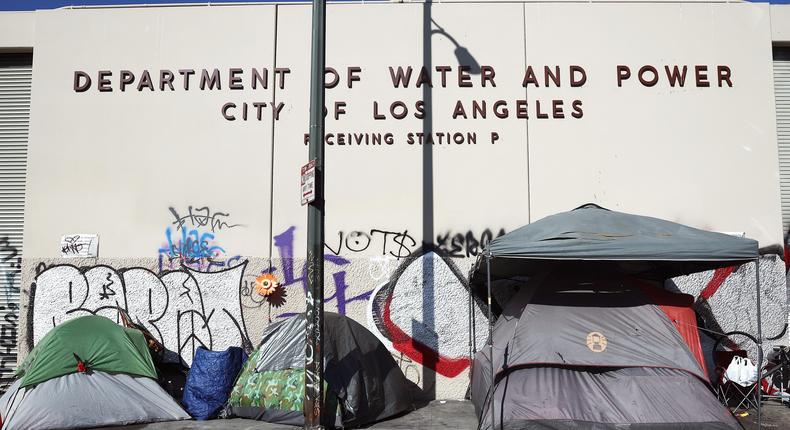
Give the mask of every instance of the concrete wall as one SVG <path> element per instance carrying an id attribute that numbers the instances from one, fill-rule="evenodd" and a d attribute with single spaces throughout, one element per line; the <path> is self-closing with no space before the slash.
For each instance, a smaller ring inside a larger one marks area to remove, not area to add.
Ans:
<path id="1" fill-rule="evenodd" d="M 337 71 L 338 86 L 327 90 L 327 207 L 326 262 L 327 308 L 357 318 L 389 345 L 407 375 L 436 397 L 460 398 L 466 390 L 471 336 L 480 345 L 485 338 L 485 323 L 479 303 L 470 319 L 466 276 L 473 259 L 490 239 L 540 217 L 591 201 L 613 209 L 662 217 L 710 230 L 744 232 L 765 247 L 782 243 L 768 6 L 755 4 L 449 4 L 330 5 L 328 12 L 327 65 Z M 59 321 L 90 312 L 116 317 L 109 307 L 122 305 L 188 361 L 196 344 L 222 348 L 248 338 L 255 344 L 268 321 L 304 309 L 305 214 L 299 199 L 299 167 L 306 162 L 309 76 L 309 7 L 305 5 L 62 10 L 36 12 L 33 99 L 27 190 L 20 348 L 28 348 Z M 733 296 L 702 295 L 715 276 L 711 273 L 676 282 L 679 287 L 707 300 L 723 330 L 747 324 L 729 309 L 755 303 L 742 298 L 752 287 L 744 268 L 727 277 Z M 787 319 L 783 265 L 766 256 L 766 333 Z M 77 233 L 99 234 L 99 259 L 61 259 L 60 236 Z M 261 273 L 273 273 L 284 286 L 283 305 L 271 308 L 252 286 Z M 268 87 L 252 89 L 252 68 L 268 70 Z M 685 85 L 670 85 L 664 66 L 686 72 Z M 76 92 L 73 81 L 78 70 L 91 76 L 91 88 Z M 204 68 L 207 81 L 217 68 L 221 89 L 199 88 Z M 412 70 L 409 86 L 395 85 L 391 73 Z M 559 85 L 547 81 L 544 67 L 559 68 Z M 415 86 L 423 66 L 430 72 L 431 85 Z M 231 72 L 237 67 L 243 89 L 232 89 Z M 419 145 L 419 133 L 433 135 L 435 145 Z M 188 91 L 182 75 L 194 69 Z M 135 79 L 121 91 L 121 78 L 130 79 Z"/>
<path id="2" fill-rule="evenodd" d="M 31 12 L 5 12 L 0 14 L 0 50 L 4 51 L 25 50 L 32 50 L 35 40 L 35 13 Z"/>

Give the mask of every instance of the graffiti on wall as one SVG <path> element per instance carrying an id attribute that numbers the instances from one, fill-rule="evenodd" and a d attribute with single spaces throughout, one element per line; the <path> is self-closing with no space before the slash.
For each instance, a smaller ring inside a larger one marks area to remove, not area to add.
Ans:
<path id="1" fill-rule="evenodd" d="M 81 315 L 94 314 L 118 320 L 118 308 L 125 309 L 134 320 L 144 326 L 170 350 L 179 353 L 189 364 L 197 346 L 217 349 L 249 342 L 244 313 L 252 319 L 267 302 L 279 308 L 288 296 L 301 298 L 307 294 L 307 265 L 303 258 L 294 258 L 297 227 L 290 227 L 273 237 L 275 257 L 269 267 L 246 274 L 248 263 L 239 257 L 223 258 L 214 241 L 215 233 L 238 226 L 208 210 L 190 208 L 183 216 L 170 207 L 174 220 L 165 230 L 171 235 L 167 245 L 159 251 L 159 273 L 142 267 L 115 268 L 105 265 L 81 267 L 70 265 L 39 266 L 31 290 L 32 316 L 32 343 L 36 343 L 53 327 L 61 322 Z M 414 379 L 420 380 L 418 366 L 427 364 L 445 376 L 455 376 L 469 366 L 468 330 L 457 330 L 474 319 L 476 326 L 484 327 L 485 319 L 478 305 L 471 319 L 467 307 L 468 291 L 465 278 L 448 256 L 450 252 L 475 253 L 475 247 L 493 237 L 488 229 L 478 236 L 468 232 L 438 235 L 435 251 L 426 252 L 414 247 L 416 240 L 406 231 L 371 230 L 338 234 L 338 242 L 324 254 L 326 279 L 325 307 L 341 314 L 366 314 L 374 324 L 370 327 L 385 343 Z M 280 284 L 281 297 L 265 301 L 255 287 L 255 279 L 266 273 L 274 275 Z M 375 255 L 351 259 L 340 255 L 360 252 L 376 245 Z M 423 305 L 421 298 L 423 286 L 428 288 L 432 303 Z M 422 321 L 426 311 L 438 316 L 433 322 Z M 162 254 L 177 254 L 177 258 L 170 259 L 162 266 Z M 294 314 L 292 307 L 274 316 L 280 318 Z M 459 238 L 460 250 L 454 250 L 453 238 Z M 206 265 L 189 258 L 206 257 Z M 427 263 L 431 266 L 430 273 L 424 272 Z M 484 336 L 485 330 L 479 329 L 478 336 Z M 178 267 L 168 270 L 176 262 Z"/>
<path id="2" fill-rule="evenodd" d="M 239 224 L 231 224 L 229 219 L 230 214 L 226 212 L 212 211 L 208 206 L 194 207 L 190 205 L 182 215 L 173 207 L 168 208 L 173 220 L 165 229 L 165 242 L 158 250 L 158 259 L 159 271 L 170 270 L 176 270 L 183 266 L 202 271 L 220 270 L 239 264 L 241 257 L 237 255 L 232 257 L 227 254 L 224 248 L 219 245 L 216 240 L 216 232 L 243 226 Z"/>
<path id="3" fill-rule="evenodd" d="M 229 218 L 231 213 L 217 211 L 213 211 L 207 206 L 197 208 L 190 205 L 187 209 L 183 216 L 173 207 L 168 208 L 174 218 L 172 225 L 176 226 L 176 230 L 186 229 L 189 225 L 194 228 L 207 227 L 213 233 L 223 229 L 229 229 L 243 226 L 240 224 L 230 224 Z"/>
<path id="4" fill-rule="evenodd" d="M 448 377 L 454 377 L 470 366 L 470 344 L 473 335 L 476 346 L 482 346 L 487 336 L 487 320 L 479 302 L 473 301 L 471 315 L 469 303 L 469 287 L 466 279 L 458 270 L 452 260 L 436 251 L 429 251 L 419 255 L 415 255 L 405 260 L 387 282 L 383 283 L 372 292 L 368 310 L 369 327 L 391 350 L 417 363 L 428 364 L 438 373 Z M 426 297 L 431 300 L 419 300 Z"/>
<path id="5" fill-rule="evenodd" d="M 238 293 L 244 271 L 247 265 L 246 261 L 230 268 L 212 272 L 200 272 L 189 268 L 157 274 L 147 269 L 138 267 L 118 269 L 103 265 L 80 267 L 69 265 L 57 265 L 40 268 L 31 291 L 32 306 L 35 310 L 32 325 L 32 337 L 34 344 L 56 325 L 69 319 L 85 315 L 101 315 L 118 322 L 118 308 L 125 309 L 134 320 L 145 327 L 162 342 L 167 349 L 178 353 L 189 364 L 198 346 L 216 350 L 249 343 Z"/>
<path id="6" fill-rule="evenodd" d="M 2 237 L 0 241 L 0 266 L 2 270 L 3 297 L 0 307 L 0 315 L 2 319 L 0 323 L 0 388 L 6 386 L 12 382 L 17 358 L 17 342 L 19 311 L 18 297 L 20 290 L 18 283 L 21 265 L 21 256 L 16 248 L 11 245 L 7 237 Z"/>
<path id="7" fill-rule="evenodd" d="M 286 292 L 291 288 L 300 288 L 304 295 L 308 293 L 307 263 L 294 258 L 294 244 L 296 227 L 292 226 L 281 233 L 273 237 L 279 264 L 266 269 L 263 273 L 271 273 L 278 277 L 280 285 Z M 371 289 L 360 293 L 352 293 L 347 278 L 347 269 L 352 261 L 338 255 L 330 254 L 324 254 L 325 274 L 330 274 L 332 281 L 330 285 L 325 285 L 325 305 L 335 306 L 338 313 L 345 315 L 349 305 L 356 303 L 364 304 L 370 295 Z M 251 285 L 251 280 L 248 276 L 241 292 L 246 307 L 248 302 L 257 305 L 262 305 L 263 301 L 256 298 L 256 294 Z M 278 317 L 286 317 L 294 313 L 283 313 Z"/>
<path id="8" fill-rule="evenodd" d="M 396 231 L 381 229 L 372 229 L 368 230 L 356 230 L 349 232 L 339 231 L 336 237 L 328 238 L 324 246 L 331 254 L 335 255 L 359 253 L 367 251 L 394 258 L 398 260 L 412 256 L 414 252 L 421 248 L 428 247 L 440 250 L 445 256 L 458 258 L 477 256 L 491 240 L 505 234 L 505 229 L 499 229 L 495 236 L 491 229 L 484 229 L 480 235 L 471 230 L 464 232 L 447 232 L 437 235 L 434 243 L 427 245 L 420 242 L 411 235 L 408 230 Z"/>

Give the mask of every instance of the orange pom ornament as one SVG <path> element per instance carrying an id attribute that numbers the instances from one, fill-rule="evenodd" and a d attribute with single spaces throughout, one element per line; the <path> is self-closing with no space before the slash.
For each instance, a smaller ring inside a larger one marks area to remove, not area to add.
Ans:
<path id="1" fill-rule="evenodd" d="M 268 296 L 275 292 L 278 286 L 277 278 L 272 274 L 268 272 L 257 277 L 255 281 L 255 289 L 258 294 L 262 296 Z"/>

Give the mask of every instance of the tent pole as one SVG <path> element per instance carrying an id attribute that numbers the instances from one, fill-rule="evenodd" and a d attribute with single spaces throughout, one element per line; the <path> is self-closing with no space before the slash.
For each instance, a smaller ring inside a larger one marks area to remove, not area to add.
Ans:
<path id="1" fill-rule="evenodd" d="M 761 421 L 762 397 L 761 390 L 762 374 L 763 354 L 762 341 L 763 343 L 762 333 L 761 310 L 761 296 L 760 273 L 760 259 L 759 255 L 755 260 L 756 290 L 757 322 L 757 343 L 758 349 L 757 353 L 758 357 L 757 369 L 758 375 L 756 391 L 757 395 L 757 400 L 758 430 L 761 430 Z"/>
<path id="2" fill-rule="evenodd" d="M 490 250 L 486 255 L 487 285 L 487 300 L 488 308 L 489 330 L 489 345 L 490 357 L 491 385 L 490 407 L 491 425 L 491 430 L 494 430 L 495 426 L 494 398 L 495 392 L 495 377 L 494 362 L 493 339 L 493 322 L 492 305 L 490 259 Z"/>
<path id="3" fill-rule="evenodd" d="M 468 305 L 467 307 L 468 317 L 469 333 L 468 346 L 469 358 L 471 364 L 474 360 L 472 349 L 472 345 L 474 337 L 474 331 L 472 319 L 473 318 L 472 293 L 472 287 L 470 282 L 468 290 Z M 468 278 L 471 279 L 471 274 Z"/>

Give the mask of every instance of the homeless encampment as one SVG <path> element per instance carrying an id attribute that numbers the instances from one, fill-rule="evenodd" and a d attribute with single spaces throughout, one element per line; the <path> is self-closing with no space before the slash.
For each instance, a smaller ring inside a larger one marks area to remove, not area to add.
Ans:
<path id="1" fill-rule="evenodd" d="M 324 416 L 321 421 L 327 425 L 351 427 L 372 423 L 409 410 L 412 405 L 412 385 L 405 377 L 385 346 L 363 326 L 347 317 L 332 313 L 325 313 L 323 333 L 325 396 Z M 299 314 L 270 325 L 265 330 L 260 344 L 247 361 L 235 385 L 229 401 L 231 412 L 235 416 L 291 425 L 303 425 L 305 342 L 305 315 Z"/>
<path id="2" fill-rule="evenodd" d="M 756 241 L 699 230 L 662 220 L 610 211 L 590 204 L 576 210 L 544 218 L 492 241 L 476 264 L 470 276 L 474 292 L 480 297 L 488 296 L 488 287 L 500 301 L 495 313 L 500 314 L 493 329 L 490 345 L 476 354 L 473 366 L 472 398 L 483 429 L 641 429 L 740 429 L 731 412 L 718 402 L 709 386 L 690 296 L 672 293 L 663 289 L 665 278 L 752 261 L 758 256 Z M 505 293 L 515 285 L 521 285 L 512 296 Z"/>
<path id="3" fill-rule="evenodd" d="M 57 326 L 44 336 L 19 367 L 16 374 L 17 379 L 0 400 L 0 415 L 2 430 L 69 429 L 189 419 L 189 415 L 156 383 L 157 374 L 143 335 L 140 331 L 122 327 L 104 317 L 91 315 L 72 319 Z"/>

